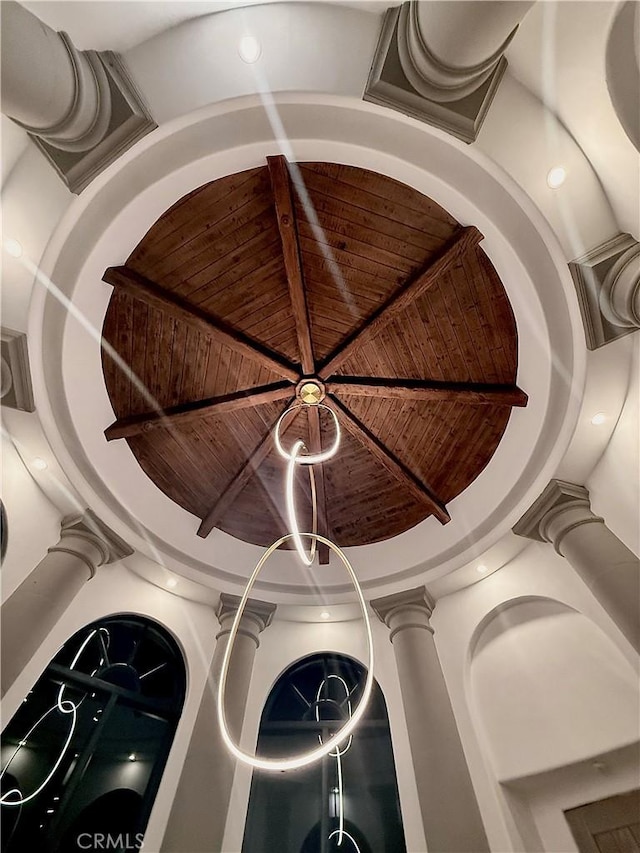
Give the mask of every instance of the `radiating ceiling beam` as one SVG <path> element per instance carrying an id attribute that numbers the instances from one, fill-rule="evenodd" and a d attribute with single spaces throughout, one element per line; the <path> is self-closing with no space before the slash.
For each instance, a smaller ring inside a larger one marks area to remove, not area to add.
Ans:
<path id="1" fill-rule="evenodd" d="M 310 324 L 301 261 L 294 201 L 288 165 L 285 156 L 266 157 L 268 165 L 282 247 L 291 305 L 296 330 L 303 374 L 311 376 L 315 370 L 315 365 L 310 330 Z"/>
<path id="2" fill-rule="evenodd" d="M 379 378 L 375 377 L 353 377 L 338 375 L 324 385 L 328 393 L 427 402 L 448 402 L 483 405 L 525 407 L 528 402 L 528 395 L 515 385 L 509 384 L 494 384 L 467 382 L 448 382 L 425 380 Z"/>
<path id="3" fill-rule="evenodd" d="M 230 480 L 211 509 L 202 520 L 197 532 L 198 536 L 206 538 L 222 519 L 227 511 L 248 483 L 261 464 L 274 447 L 273 438 L 273 428 L 274 424 L 265 434 L 251 454 L 236 473 Z M 281 426 L 281 434 L 284 434 L 296 419 L 295 415 L 284 420 Z M 288 401 L 283 412 L 294 402 L 295 398 L 291 397 Z"/>
<path id="4" fill-rule="evenodd" d="M 156 283 L 124 266 L 107 268 L 103 276 L 104 281 L 132 297 L 160 310 L 174 319 L 185 323 L 210 337 L 214 337 L 234 351 L 259 363 L 266 368 L 293 382 L 298 380 L 299 374 L 291 364 L 262 345 L 252 340 L 223 321 L 214 317 L 177 294 L 163 289 Z"/>
<path id="5" fill-rule="evenodd" d="M 168 428 L 188 423 L 205 417 L 219 415 L 291 397 L 292 386 L 288 383 L 282 382 L 205 399 L 186 403 L 155 412 L 149 412 L 116 420 L 104 431 L 107 441 L 134 436 L 160 428 Z"/>
<path id="6" fill-rule="evenodd" d="M 316 482 L 316 493 L 318 512 L 318 532 L 326 538 L 331 538 L 331 533 L 329 529 L 324 466 L 322 463 L 314 467 L 314 474 L 317 473 Z M 313 455 L 322 451 L 320 415 L 317 405 L 307 407 L 309 427 L 309 450 Z M 320 565 L 328 565 L 330 551 L 329 547 L 322 543 L 318 543 L 318 553 Z"/>
<path id="7" fill-rule="evenodd" d="M 475 246 L 484 237 L 474 225 L 461 229 L 440 254 L 412 279 L 407 282 L 373 313 L 371 317 L 357 330 L 339 345 L 320 368 L 317 375 L 322 379 L 328 379 L 360 346 L 369 341 L 391 322 L 401 315 L 413 302 L 435 284 L 450 268 L 461 255 Z"/>
<path id="8" fill-rule="evenodd" d="M 450 516 L 443 502 L 402 462 L 337 398 L 333 396 L 327 396 L 324 402 L 332 408 L 339 414 L 341 423 L 347 431 L 363 445 L 413 496 L 429 509 L 432 514 L 443 524 L 451 521 Z"/>

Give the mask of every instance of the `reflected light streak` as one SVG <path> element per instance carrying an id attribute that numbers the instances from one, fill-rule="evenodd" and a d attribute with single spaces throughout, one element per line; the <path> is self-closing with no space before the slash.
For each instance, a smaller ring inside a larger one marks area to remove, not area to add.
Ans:
<path id="1" fill-rule="evenodd" d="M 348 750 L 352 743 L 353 735 L 349 735 L 347 746 L 341 751 L 337 742 L 335 753 L 330 751 L 329 755 L 334 756 L 336 760 L 338 784 L 338 804 L 339 832 L 337 844 L 341 847 L 344 831 L 344 809 L 343 788 L 342 765 L 341 758 Z M 322 680 L 318 688 L 316 696 L 316 703 L 320 701 L 320 695 L 327 682 L 331 678 L 338 680 L 344 688 L 349 719 L 352 715 L 352 707 L 350 699 L 350 692 L 345 680 L 341 676 L 334 674 L 329 674 L 326 678 Z M 315 707 L 316 720 L 320 723 L 319 711 L 317 703 Z M 322 743 L 322 738 L 319 733 L 318 738 L 320 743 Z"/>
<path id="2" fill-rule="evenodd" d="M 346 830 L 343 830 L 342 833 L 352 844 L 356 853 L 361 853 L 360 849 L 355 840 Z M 335 830 L 329 834 L 329 840 L 339 832 L 339 830 Z M 338 844 L 342 843 L 339 840 Z"/>
<path id="3" fill-rule="evenodd" d="M 312 504 L 312 536 L 309 556 L 306 555 L 300 535 L 300 529 L 298 524 L 295 510 L 294 481 L 295 466 L 299 459 L 298 454 L 305 444 L 299 439 L 293 447 L 287 466 L 286 481 L 286 498 L 287 512 L 295 546 L 301 561 L 307 566 L 311 566 L 314 560 L 316 552 L 317 516 L 317 504 L 314 472 L 312 467 L 309 467 L 309 472 L 311 488 Z"/>
<path id="4" fill-rule="evenodd" d="M 42 715 L 20 742 L 0 774 L 0 779 L 4 776 L 13 760 L 26 743 L 31 735 L 51 712 L 58 710 L 65 714 L 72 713 L 71 725 L 64 745 L 55 763 L 42 783 L 28 796 L 22 797 L 19 788 L 12 788 L 0 798 L 0 804 L 7 806 L 19 806 L 31 800 L 40 793 L 52 778 L 62 761 L 72 739 L 75 730 L 77 718 L 77 710 L 75 704 L 69 700 L 63 700 L 61 704 L 57 702 Z M 17 795 L 18 799 L 8 799 L 13 795 Z M 63 705 L 71 706 L 68 710 L 64 710 Z"/>

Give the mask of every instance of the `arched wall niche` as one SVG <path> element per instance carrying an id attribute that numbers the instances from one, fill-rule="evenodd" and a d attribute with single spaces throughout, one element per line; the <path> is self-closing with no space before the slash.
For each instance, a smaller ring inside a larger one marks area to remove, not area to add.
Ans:
<path id="1" fill-rule="evenodd" d="M 469 649 L 468 699 L 479 737 L 500 782 L 506 782 L 575 763 L 630 744 L 638 739 L 638 718 L 640 707 L 636 672 L 610 638 L 591 620 L 573 608 L 555 599 L 538 596 L 523 596 L 503 603 L 486 615 L 474 632 Z"/>

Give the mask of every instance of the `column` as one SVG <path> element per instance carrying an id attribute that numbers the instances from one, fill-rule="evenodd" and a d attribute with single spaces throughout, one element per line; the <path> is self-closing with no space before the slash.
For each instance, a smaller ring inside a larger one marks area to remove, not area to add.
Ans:
<path id="1" fill-rule="evenodd" d="M 111 96 L 106 72 L 95 51 L 78 51 L 66 34 L 56 32 L 18 3 L 7 0 L 2 4 L 2 111 L 29 132 L 47 140 L 58 148 L 71 151 L 85 151 L 96 145 L 105 135 L 111 118 Z"/>
<path id="2" fill-rule="evenodd" d="M 400 63 L 407 78 L 416 91 L 425 97 L 438 102 L 447 102 L 461 99 L 475 92 L 496 70 L 523 17 L 533 3 L 529 0 L 470 0 L 417 2 L 413 0 L 404 4 L 399 23 L 398 44 Z"/>
<path id="3" fill-rule="evenodd" d="M 46 556 L 3 604 L 1 610 L 2 659 L 1 684 L 3 696 L 23 670 L 86 582 L 92 579 L 98 567 L 113 562 L 133 553 L 132 549 L 96 518 L 90 510 L 80 516 L 71 516 L 62 520 L 60 541 L 49 549 Z"/>
<path id="4" fill-rule="evenodd" d="M 435 604 L 424 587 L 373 600 L 371 604 L 378 617 L 389 627 L 396 660 L 426 840 L 430 853 L 461 853 L 466 850 L 481 853 L 489 849 L 447 689 L 436 650 L 430 618 Z"/>
<path id="5" fill-rule="evenodd" d="M 600 309 L 609 322 L 626 329 L 640 329 L 640 243 L 635 241 L 618 258 L 612 267 L 607 271 L 599 297 Z"/>
<path id="6" fill-rule="evenodd" d="M 425 0 L 411 0 L 388 9 L 363 96 L 367 100 L 404 113 L 446 131 L 468 143 L 475 141 L 507 66 L 505 52 L 526 12 L 533 4 L 532 0 Z"/>
<path id="7" fill-rule="evenodd" d="M 575 284 L 584 324 L 588 349 L 596 349 L 622 336 L 640 328 L 640 244 L 630 234 L 621 233 L 597 246 L 582 256 L 568 263 Z"/>
<path id="8" fill-rule="evenodd" d="M 567 559 L 636 650 L 640 653 L 640 562 L 636 556 L 606 525 L 604 519 L 592 513 L 587 488 L 559 480 L 552 480 L 538 499 L 513 528 L 514 533 L 528 538 L 552 543 L 556 552 Z"/>
<path id="9" fill-rule="evenodd" d="M 78 50 L 66 33 L 53 30 L 23 6 L 11 0 L 5 0 L 0 4 L 2 44 L 2 112 L 24 129 L 72 192 L 78 193 L 104 169 L 140 138 L 156 127 L 140 93 L 120 57 L 111 51 Z"/>
<path id="10" fill-rule="evenodd" d="M 217 615 L 221 628 L 216 637 L 216 646 L 208 678 L 196 719 L 162 845 L 163 853 L 209 853 L 221 851 L 236 762 L 222 741 L 217 718 L 217 694 L 220 670 L 232 624 L 240 599 L 236 596 L 221 594 Z M 229 666 L 226 695 L 226 712 L 231 734 L 236 743 L 240 738 L 249 686 L 260 633 L 271 623 L 276 605 L 249 599 L 241 620 Z"/>

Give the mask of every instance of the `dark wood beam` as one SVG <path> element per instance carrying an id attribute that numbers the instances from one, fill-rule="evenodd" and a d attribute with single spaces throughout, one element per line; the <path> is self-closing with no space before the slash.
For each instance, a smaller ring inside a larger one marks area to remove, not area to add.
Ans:
<path id="1" fill-rule="evenodd" d="M 242 466 L 230 480 L 211 509 L 203 519 L 197 531 L 198 536 L 206 538 L 222 518 L 245 487 L 266 457 L 274 447 L 273 438 L 273 432 L 274 422 Z M 283 421 L 280 435 L 284 435 L 297 417 L 293 415 Z M 288 401 L 284 411 L 294 402 L 295 397 L 291 397 Z"/>
<path id="2" fill-rule="evenodd" d="M 310 330 L 310 324 L 300 254 L 294 200 L 288 166 L 286 158 L 281 155 L 267 158 L 279 230 L 282 244 L 285 269 L 287 278 L 292 311 L 295 323 L 303 373 L 311 376 L 315 370 L 315 365 Z"/>
<path id="3" fill-rule="evenodd" d="M 169 316 L 199 330 L 205 334 L 216 338 L 233 350 L 258 362 L 268 369 L 293 382 L 299 380 L 299 372 L 288 361 L 252 340 L 223 321 L 209 314 L 197 306 L 192 305 L 184 298 L 170 291 L 166 291 L 154 282 L 124 266 L 107 268 L 103 276 L 103 280 L 134 298 L 162 311 Z"/>
<path id="4" fill-rule="evenodd" d="M 327 538 L 331 538 L 331 533 L 328 524 L 328 519 L 324 468 L 323 464 L 312 466 L 316 477 L 316 493 L 318 513 L 318 532 Z M 322 448 L 321 437 L 320 414 L 318 406 L 308 406 L 308 410 L 310 452 L 315 454 L 320 452 Z M 323 543 L 317 543 L 319 562 L 322 566 L 330 563 L 330 548 Z"/>
<path id="5" fill-rule="evenodd" d="M 133 436 L 160 428 L 168 428 L 197 420 L 203 417 L 218 415 L 291 397 L 291 383 L 282 382 L 187 403 L 156 412 L 151 412 L 118 419 L 104 431 L 107 441 Z"/>
<path id="6" fill-rule="evenodd" d="M 445 506 L 432 491 L 373 434 L 337 397 L 327 395 L 324 402 L 339 414 L 341 422 L 345 429 L 365 447 L 385 468 L 399 480 L 402 484 L 417 500 L 421 501 L 440 522 L 444 524 L 450 521 L 450 516 Z"/>
<path id="7" fill-rule="evenodd" d="M 384 327 L 395 319 L 420 296 L 436 283 L 461 255 L 476 245 L 484 237 L 476 227 L 470 226 L 460 230 L 439 255 L 412 279 L 407 282 L 376 310 L 364 324 L 338 346 L 319 369 L 318 375 L 322 380 L 332 376 L 345 360 L 363 344 L 379 333 Z"/>
<path id="8" fill-rule="evenodd" d="M 485 405 L 524 407 L 528 404 L 528 395 L 515 385 L 462 382 L 448 382 L 424 380 L 412 380 L 366 377 L 336 376 L 324 386 L 329 393 L 359 396 L 378 397 L 429 402 L 454 402 Z"/>

